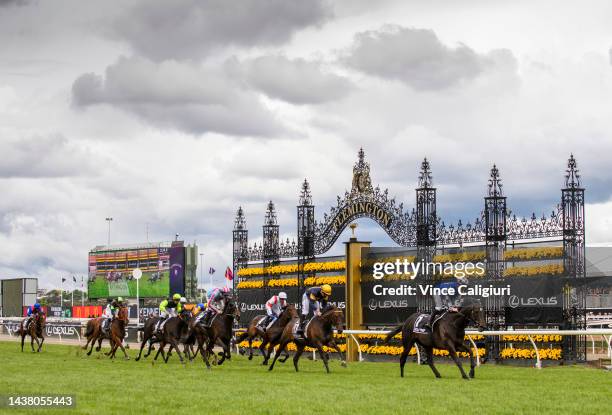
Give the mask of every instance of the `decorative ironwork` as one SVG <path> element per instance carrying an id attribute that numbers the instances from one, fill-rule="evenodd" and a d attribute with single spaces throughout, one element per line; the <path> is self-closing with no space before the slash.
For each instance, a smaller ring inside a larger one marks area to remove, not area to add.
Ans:
<path id="1" fill-rule="evenodd" d="M 315 256 L 314 241 L 315 243 L 315 208 L 312 204 L 312 198 L 308 181 L 305 179 L 303 183 L 299 199 L 299 204 L 297 207 L 297 223 L 298 243 L 297 252 L 298 274 L 298 287 L 301 292 L 303 286 L 303 282 L 306 277 L 304 270 L 305 264 L 313 260 Z"/>
<path id="2" fill-rule="evenodd" d="M 248 233 L 245 216 L 242 207 L 239 207 L 234 223 L 233 236 L 233 271 L 235 276 L 239 269 L 247 265 L 250 256 L 248 244 Z M 237 279 L 234 279 L 234 286 Z"/>

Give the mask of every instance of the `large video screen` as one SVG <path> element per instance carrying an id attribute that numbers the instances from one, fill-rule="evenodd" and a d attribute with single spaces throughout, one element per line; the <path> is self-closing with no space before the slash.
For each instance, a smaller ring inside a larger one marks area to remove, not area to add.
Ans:
<path id="1" fill-rule="evenodd" d="M 116 297 L 120 296 L 127 297 L 136 297 L 136 281 L 131 274 L 135 268 L 140 268 L 143 274 L 139 284 L 139 297 L 163 297 L 168 295 L 170 290 L 171 248 L 165 247 L 154 248 L 101 252 L 89 252 L 89 268 L 88 289 L 90 298 Z"/>

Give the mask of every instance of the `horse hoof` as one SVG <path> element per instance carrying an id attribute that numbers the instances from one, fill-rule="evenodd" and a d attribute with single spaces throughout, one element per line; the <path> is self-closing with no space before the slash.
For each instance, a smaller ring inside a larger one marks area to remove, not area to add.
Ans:
<path id="1" fill-rule="evenodd" d="M 127 356 L 123 358 L 125 359 L 124 360 L 128 361 L 129 360 L 131 359 Z"/>
<path id="2" fill-rule="evenodd" d="M 248 359 L 248 360 L 252 360 L 253 358 L 253 356 L 249 356 Z"/>
<path id="3" fill-rule="evenodd" d="M 346 361 L 342 361 L 341 364 L 342 367 L 347 367 L 347 365 Z"/>
<path id="4" fill-rule="evenodd" d="M 463 378 L 464 380 L 468 380 L 469 382 L 470 378 L 466 376 L 465 376 Z"/>

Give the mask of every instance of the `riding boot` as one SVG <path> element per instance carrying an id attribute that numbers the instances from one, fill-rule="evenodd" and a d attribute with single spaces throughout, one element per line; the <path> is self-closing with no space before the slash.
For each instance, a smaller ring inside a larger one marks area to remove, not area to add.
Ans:
<path id="1" fill-rule="evenodd" d="M 435 319 L 437 316 L 439 312 L 440 311 L 434 308 L 431 313 L 430 316 L 429 322 L 426 324 L 425 323 L 425 328 L 430 329 L 428 330 L 433 331 L 433 326 Z"/>

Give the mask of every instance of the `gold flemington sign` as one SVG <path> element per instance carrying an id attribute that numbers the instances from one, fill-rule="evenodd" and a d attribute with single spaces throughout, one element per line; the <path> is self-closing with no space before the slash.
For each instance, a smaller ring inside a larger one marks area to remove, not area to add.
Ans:
<path id="1" fill-rule="evenodd" d="M 353 166 L 353 175 L 352 188 L 349 197 L 349 201 L 348 205 L 341 209 L 333 220 L 332 226 L 335 233 L 343 229 L 348 220 L 358 215 L 370 217 L 378 222 L 383 228 L 388 229 L 392 221 L 392 215 L 378 204 L 374 200 L 374 193 L 370 177 L 370 165 L 365 160 L 365 155 L 362 148 L 360 149 L 358 162 Z"/>
<path id="2" fill-rule="evenodd" d="M 335 233 L 341 230 L 349 219 L 357 215 L 364 215 L 376 220 L 383 228 L 388 229 L 391 223 L 391 215 L 386 211 L 376 204 L 372 202 L 355 202 L 343 208 L 333 220 L 333 228 Z"/>

